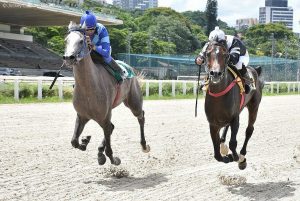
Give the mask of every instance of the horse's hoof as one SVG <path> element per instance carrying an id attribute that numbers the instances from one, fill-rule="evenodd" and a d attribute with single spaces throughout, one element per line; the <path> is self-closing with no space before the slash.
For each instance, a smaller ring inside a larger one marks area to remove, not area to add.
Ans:
<path id="1" fill-rule="evenodd" d="M 78 148 L 79 149 L 83 151 L 86 151 L 86 147 L 88 147 L 84 144 L 80 144 Z"/>
<path id="2" fill-rule="evenodd" d="M 228 156 L 224 156 L 223 158 L 223 162 L 226 163 L 227 163 L 231 162 L 229 157 Z"/>
<path id="3" fill-rule="evenodd" d="M 84 138 L 83 136 L 81 140 L 82 144 L 88 145 L 87 144 L 90 142 L 91 136 L 84 136 Z"/>
<path id="4" fill-rule="evenodd" d="M 78 140 L 72 140 L 71 143 L 74 148 L 78 148 L 79 147 L 79 143 Z"/>
<path id="5" fill-rule="evenodd" d="M 247 166 L 246 157 L 243 162 L 240 162 L 239 161 L 238 166 L 240 170 L 244 170 Z"/>
<path id="6" fill-rule="evenodd" d="M 145 150 L 142 145 L 142 150 L 145 154 L 146 153 L 150 152 L 150 146 L 148 145 L 147 144 Z"/>
<path id="7" fill-rule="evenodd" d="M 100 154 L 98 154 L 98 164 L 100 165 L 104 165 L 106 161 L 106 158 L 104 154 L 102 153 Z"/>
<path id="8" fill-rule="evenodd" d="M 222 156 L 224 156 L 228 155 L 229 150 L 227 145 L 225 143 L 221 143 L 220 146 L 220 152 Z"/>
<path id="9" fill-rule="evenodd" d="M 121 164 L 121 161 L 118 157 L 114 157 L 114 163 L 113 164 L 117 166 Z"/>

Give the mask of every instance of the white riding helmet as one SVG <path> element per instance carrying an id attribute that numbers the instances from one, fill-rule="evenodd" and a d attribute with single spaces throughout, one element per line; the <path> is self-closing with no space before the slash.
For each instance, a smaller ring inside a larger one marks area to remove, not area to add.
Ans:
<path id="1" fill-rule="evenodd" d="M 218 42 L 222 40 L 225 40 L 225 34 L 222 30 L 221 31 L 217 25 L 215 28 L 215 30 L 211 31 L 211 33 L 209 35 L 209 41 L 214 41 Z"/>

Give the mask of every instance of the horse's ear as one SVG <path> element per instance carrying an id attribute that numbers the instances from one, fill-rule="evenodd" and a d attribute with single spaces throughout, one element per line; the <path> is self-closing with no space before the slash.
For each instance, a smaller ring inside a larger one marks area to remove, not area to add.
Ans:
<path id="1" fill-rule="evenodd" d="M 80 28 L 82 29 L 86 29 L 86 22 L 84 22 L 81 26 Z"/>
<path id="2" fill-rule="evenodd" d="M 70 30 L 75 26 L 76 26 L 76 23 L 72 21 L 71 20 L 68 26 L 69 31 Z"/>

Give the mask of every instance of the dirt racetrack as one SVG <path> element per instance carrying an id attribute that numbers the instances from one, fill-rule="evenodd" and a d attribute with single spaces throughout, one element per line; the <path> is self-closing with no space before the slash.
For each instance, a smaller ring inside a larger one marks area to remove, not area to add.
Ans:
<path id="1" fill-rule="evenodd" d="M 204 100 L 200 100 L 197 119 L 194 115 L 194 100 L 145 101 L 144 105 L 146 121 L 145 130 L 146 139 L 151 148 L 150 153 L 146 154 L 141 151 L 138 122 L 123 104 L 113 111 L 113 121 L 115 128 L 112 138 L 112 147 L 115 155 L 123 161 L 119 167 L 111 166 L 108 159 L 104 166 L 99 166 L 97 160 L 97 148 L 103 136 L 103 132 L 94 121 L 89 122 L 83 132 L 83 136 L 92 135 L 91 141 L 85 153 L 72 147 L 70 142 L 75 123 L 75 111 L 71 103 L 0 105 L 0 200 L 102 200 L 140 200 L 231 200 L 300 200 L 300 95 L 263 97 L 254 132 L 249 143 L 247 157 L 248 167 L 242 171 L 238 169 L 237 163 L 224 164 L 216 161 L 213 157 L 213 148 L 205 115 L 203 108 Z M 248 111 L 243 111 L 241 115 L 240 128 L 238 136 L 238 152 L 242 144 L 247 121 Z"/>

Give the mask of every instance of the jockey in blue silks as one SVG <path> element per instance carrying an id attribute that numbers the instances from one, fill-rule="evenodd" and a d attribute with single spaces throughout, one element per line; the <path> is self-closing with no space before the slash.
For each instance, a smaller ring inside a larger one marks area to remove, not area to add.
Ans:
<path id="1" fill-rule="evenodd" d="M 119 84 L 120 83 L 125 79 L 123 70 L 114 60 L 111 56 L 111 49 L 109 35 L 107 30 L 105 26 L 100 23 L 97 23 L 97 20 L 95 15 L 90 11 L 86 11 L 82 16 L 80 20 L 80 23 L 82 27 L 85 23 L 86 30 L 87 42 L 89 46 L 90 47 L 97 53 L 101 55 L 104 59 L 105 62 L 112 68 L 119 73 L 120 73 L 120 75 L 123 80 L 119 80 Z"/>

